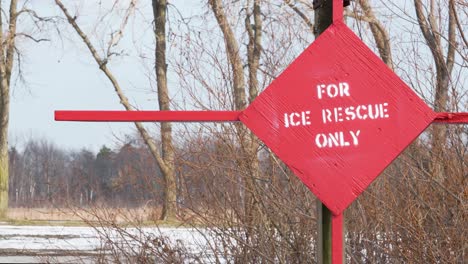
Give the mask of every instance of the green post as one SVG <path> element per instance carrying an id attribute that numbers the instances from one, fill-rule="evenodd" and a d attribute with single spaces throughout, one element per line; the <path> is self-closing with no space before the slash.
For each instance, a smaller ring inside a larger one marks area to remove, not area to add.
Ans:
<path id="1" fill-rule="evenodd" d="M 330 210 L 318 200 L 317 205 L 317 225 L 318 229 L 317 252 L 317 260 L 319 264 L 332 264 L 332 214 Z"/>

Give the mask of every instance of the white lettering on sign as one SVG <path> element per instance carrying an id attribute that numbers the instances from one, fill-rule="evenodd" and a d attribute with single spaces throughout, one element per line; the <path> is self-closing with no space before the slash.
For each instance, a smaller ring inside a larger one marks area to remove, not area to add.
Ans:
<path id="1" fill-rule="evenodd" d="M 284 116 L 284 124 L 286 128 L 290 127 L 301 126 L 306 126 L 311 124 L 310 119 L 310 111 L 303 111 L 301 112 L 285 113 Z"/>
<path id="2" fill-rule="evenodd" d="M 353 144 L 354 146 L 358 146 L 359 145 L 359 141 L 358 138 L 360 134 L 360 130 L 359 130 L 355 132 L 354 131 L 350 131 L 350 133 L 353 139 Z"/>
<path id="3" fill-rule="evenodd" d="M 374 104 L 353 106 L 343 107 L 337 107 L 330 109 L 322 109 L 322 120 L 324 124 L 329 123 L 337 123 L 346 121 L 361 120 L 365 120 L 369 119 L 373 120 L 378 119 L 384 119 L 389 118 L 388 111 L 388 103 L 381 103 L 379 104 Z"/>
<path id="4" fill-rule="evenodd" d="M 345 82 L 342 82 L 338 84 L 328 84 L 330 85 L 321 84 L 317 85 L 317 88 L 318 98 L 321 99 L 323 98 L 323 94 L 330 98 L 334 98 L 338 96 L 341 97 L 350 96 L 349 89 L 349 84 Z"/>
<path id="5" fill-rule="evenodd" d="M 323 124 L 329 124 L 347 122 L 351 122 L 361 120 L 365 120 L 369 121 L 373 120 L 386 119 L 390 118 L 389 109 L 389 103 L 385 102 L 381 103 L 377 103 L 343 106 L 339 106 L 332 108 L 325 108 L 321 109 L 321 117 Z M 315 143 L 318 148 L 353 147 L 359 146 L 360 140 L 361 130 L 348 130 L 350 131 L 325 132 L 317 133 L 315 137 Z M 317 98 L 321 100 L 327 98 L 336 98 L 351 97 L 349 82 L 338 82 L 340 83 L 320 84 L 316 85 L 317 91 Z M 286 113 L 285 116 L 285 124 L 292 124 L 294 119 L 290 118 L 289 123 L 286 123 Z M 301 124 L 298 121 L 294 124 Z"/>
<path id="6" fill-rule="evenodd" d="M 361 130 L 356 131 L 350 131 L 346 132 L 342 131 L 330 133 L 321 133 L 316 135 L 315 140 L 317 147 L 322 148 L 345 147 L 351 146 L 351 141 L 354 147 L 359 145 L 359 137 Z"/>

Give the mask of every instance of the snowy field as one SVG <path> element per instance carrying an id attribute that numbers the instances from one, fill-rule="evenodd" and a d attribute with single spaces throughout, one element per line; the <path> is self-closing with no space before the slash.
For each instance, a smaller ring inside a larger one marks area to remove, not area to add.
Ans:
<path id="1" fill-rule="evenodd" d="M 131 228 L 125 229 L 125 240 L 121 235 L 111 230 L 103 229 L 96 229 L 89 227 L 38 226 L 20 226 L 0 225 L 0 263 L 8 263 L 12 262 L 21 263 L 42 262 L 51 257 L 52 263 L 54 259 L 59 262 L 77 262 L 76 258 L 86 256 L 88 261 L 84 258 L 78 262 L 90 263 L 95 262 L 91 259 L 107 251 L 106 242 L 119 243 L 123 243 L 134 250 L 139 247 L 138 243 L 130 244 L 124 241 L 131 241 L 130 237 L 138 239 L 144 237 L 167 237 L 171 242 L 176 244 L 182 242 L 189 251 L 194 254 L 206 254 L 206 241 L 203 235 L 199 232 L 193 229 L 187 228 L 152 228 L 147 227 L 139 229 Z"/>

